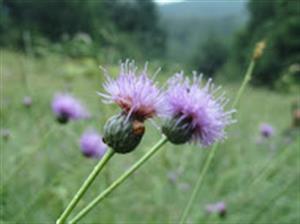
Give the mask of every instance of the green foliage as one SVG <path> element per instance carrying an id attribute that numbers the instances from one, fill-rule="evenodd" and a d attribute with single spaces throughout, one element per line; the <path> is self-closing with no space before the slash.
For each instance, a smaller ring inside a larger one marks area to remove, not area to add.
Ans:
<path id="1" fill-rule="evenodd" d="M 47 38 L 51 43 L 60 44 L 63 42 L 67 45 L 62 47 L 63 52 L 75 57 L 80 56 L 95 55 L 95 49 L 111 48 L 112 46 L 120 55 L 124 54 L 129 57 L 134 57 L 135 49 L 139 49 L 144 57 L 153 56 L 161 56 L 164 52 L 165 39 L 166 37 L 158 22 L 158 16 L 155 5 L 151 0 L 140 1 L 136 0 L 128 1 L 116 0 L 106 1 L 84 0 L 47 0 L 43 1 L 35 0 L 30 1 L 14 0 L 3 0 L 0 5 L 1 17 L 0 30 L 2 31 L 0 37 L 0 44 L 5 46 L 10 45 L 16 47 L 23 47 L 23 33 L 29 31 L 34 39 Z M 87 47 L 76 41 L 77 34 L 84 34 L 89 35 L 93 43 Z M 68 42 L 64 37 L 69 36 Z"/>
<path id="2" fill-rule="evenodd" d="M 256 84 L 273 87 L 277 80 L 280 80 L 284 73 L 290 65 L 297 63 L 300 59 L 300 32 L 300 20 L 299 1 L 288 1 L 282 0 L 268 1 L 250 0 L 249 5 L 250 19 L 245 30 L 238 35 L 236 39 L 236 43 L 235 56 L 237 63 L 243 66 L 248 62 L 250 53 L 253 49 L 255 43 L 263 39 L 267 44 L 263 57 L 259 60 L 257 69 L 253 81 Z"/>
<path id="3" fill-rule="evenodd" d="M 95 33 L 95 26 L 105 19 L 105 1 L 90 1 L 92 0 L 84 1 L 76 0 L 72 1 L 64 0 L 41 1 L 37 0 L 26 1 L 18 0 L 4 0 L 4 6 L 9 10 L 9 14 L 14 23 L 21 29 L 26 30 L 35 30 L 39 32 L 52 40 L 58 40 L 63 33 L 67 33 L 72 35 L 80 31 L 90 33 Z"/>
<path id="4" fill-rule="evenodd" d="M 298 64 L 292 64 L 287 70 L 283 72 L 280 79 L 276 81 L 275 86 L 276 89 L 283 92 L 290 93 L 299 93 L 300 89 L 300 65 Z"/>
<path id="5" fill-rule="evenodd" d="M 11 137 L 7 140 L 1 139 L 1 163 L 0 218 L 2 223 L 54 223 L 97 161 L 85 158 L 81 154 L 78 143 L 81 134 L 88 127 L 95 128 L 103 133 L 103 127 L 108 118 L 120 110 L 115 106 L 101 103 L 95 91 L 104 91 L 101 87 L 104 77 L 96 68 L 92 76 L 87 77 L 82 73 L 78 73 L 70 84 L 60 74 L 66 69 L 66 61 L 71 67 L 90 67 L 89 63 L 80 63 L 81 60 L 49 55 L 42 58 L 29 58 L 21 54 L 3 50 L 2 67 L 3 88 L 1 88 L 1 129 L 10 129 Z M 298 223 L 300 216 L 298 210 L 300 201 L 295 198 L 299 193 L 299 132 L 295 134 L 294 143 L 288 144 L 282 134 L 291 124 L 290 105 L 295 96 L 290 94 L 281 94 L 258 88 L 246 89 L 236 117 L 238 123 L 230 128 L 228 138 L 220 147 L 208 172 L 189 218 L 191 222 L 208 224 L 273 223 L 291 224 Z M 166 144 L 163 148 L 117 190 L 109 196 L 87 216 L 83 219 L 81 223 L 177 223 L 205 160 L 210 151 L 188 144 L 177 146 Z M 160 138 L 160 132 L 147 122 L 146 132 L 143 140 L 136 151 L 126 156 L 116 156 L 103 171 L 74 211 L 74 214 L 92 200 L 114 180 L 120 176 L 132 164 L 149 150 L 152 145 Z M 54 92 L 64 89 L 67 82 L 73 94 L 86 104 L 93 116 L 90 120 L 71 122 L 63 127 L 56 124 L 50 106 Z M 258 127 L 261 122 L 270 122 L 276 129 L 276 135 L 259 145 L 255 141 L 259 134 Z M 223 200 L 227 205 L 228 210 L 225 220 L 215 215 L 206 215 L 205 205 Z M 24 96 L 30 94 L 34 102 L 31 108 L 25 108 L 21 103 Z M 238 86 L 225 84 L 224 87 L 231 99 L 236 94 Z M 170 73 L 163 70 L 156 80 L 161 83 Z M 27 76 L 30 92 L 24 87 L 23 74 Z M 118 66 L 107 66 L 114 76 L 118 70 Z M 176 179 L 169 177 L 172 172 L 176 172 Z M 52 129 L 51 135 L 44 137 Z"/>
<path id="6" fill-rule="evenodd" d="M 200 47 L 193 59 L 193 67 L 197 69 L 198 71 L 207 75 L 211 77 L 213 77 L 218 70 L 224 65 L 227 59 L 228 55 L 228 51 L 225 45 L 222 41 L 217 39 L 213 36 L 212 36 L 206 40 Z"/>

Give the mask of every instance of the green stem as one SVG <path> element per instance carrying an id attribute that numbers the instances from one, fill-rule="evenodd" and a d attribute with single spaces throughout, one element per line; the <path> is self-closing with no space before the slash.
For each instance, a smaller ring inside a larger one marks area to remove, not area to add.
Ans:
<path id="1" fill-rule="evenodd" d="M 187 205 L 184 210 L 183 214 L 180 220 L 180 223 L 183 224 L 187 218 L 188 215 L 193 203 L 194 203 L 197 194 L 201 187 L 202 181 L 212 160 L 215 154 L 218 144 L 215 144 L 212 149 L 206 160 L 203 168 L 198 178 L 195 186 L 192 192 L 192 194 L 189 200 Z"/>
<path id="2" fill-rule="evenodd" d="M 147 153 L 128 170 L 116 180 L 105 190 L 100 194 L 89 204 L 74 217 L 69 223 L 72 224 L 76 223 L 78 221 L 82 218 L 94 207 L 117 188 L 117 187 L 127 179 L 143 164 L 149 159 L 167 142 L 167 139 L 164 135 Z"/>
<path id="3" fill-rule="evenodd" d="M 63 224 L 77 204 L 82 197 L 88 189 L 95 179 L 100 172 L 104 167 L 109 160 L 111 159 L 114 154 L 114 151 L 111 149 L 109 149 L 98 163 L 94 168 L 90 174 L 73 198 L 65 210 L 58 219 L 56 223 L 59 224 Z"/>
<path id="4" fill-rule="evenodd" d="M 194 188 L 187 204 L 184 210 L 179 223 L 184 224 L 193 205 L 196 199 L 196 197 L 198 193 L 201 188 L 203 181 L 203 180 L 210 165 L 214 157 L 219 144 L 215 144 L 212 149 L 207 159 L 206 160 L 203 168 L 199 175 Z M 244 91 L 246 86 L 251 79 L 252 74 L 255 66 L 255 60 L 251 60 L 250 64 L 245 74 L 244 79 L 239 89 L 234 101 L 232 105 L 233 108 L 237 108 L 236 107 Z"/>
<path id="5" fill-rule="evenodd" d="M 255 66 L 255 60 L 251 60 L 251 61 L 245 74 L 244 79 L 239 89 L 234 101 L 232 105 L 232 108 L 236 108 L 237 105 L 244 91 L 246 86 L 251 79 L 252 74 Z"/>

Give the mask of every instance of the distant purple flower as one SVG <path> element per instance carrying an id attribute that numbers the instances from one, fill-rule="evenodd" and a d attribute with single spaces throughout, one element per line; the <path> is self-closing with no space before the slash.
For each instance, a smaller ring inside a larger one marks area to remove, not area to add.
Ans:
<path id="1" fill-rule="evenodd" d="M 228 102 L 223 93 L 217 97 L 214 95 L 219 91 L 220 87 L 216 88 L 214 86 L 211 79 L 209 79 L 205 86 L 201 87 L 202 75 L 198 76 L 195 72 L 192 81 L 188 78 L 183 76 L 183 73 L 178 73 L 168 81 L 168 88 L 165 94 L 165 114 L 167 119 L 171 119 L 170 125 L 175 119 L 175 125 L 181 125 L 182 129 L 177 129 L 178 131 L 174 138 L 174 144 L 182 144 L 187 140 L 195 143 L 199 143 L 203 146 L 208 146 L 219 140 L 225 139 L 226 135 L 224 130 L 227 125 L 234 123 L 232 119 L 232 114 L 236 110 L 232 110 L 225 112 L 224 107 Z M 186 138 L 181 142 L 176 143 L 176 139 L 179 139 L 184 132 L 186 132 Z M 172 128 L 166 127 L 166 134 L 168 138 Z"/>
<path id="2" fill-rule="evenodd" d="M 32 98 L 29 96 L 25 96 L 23 99 L 23 105 L 26 107 L 31 107 L 32 103 Z"/>
<path id="3" fill-rule="evenodd" d="M 52 109 L 55 114 L 56 115 L 59 122 L 64 123 L 68 122 L 70 120 L 84 119 L 89 117 L 90 115 L 80 102 L 72 96 L 66 93 L 62 94 L 57 94 L 54 98 L 52 102 Z"/>
<path id="4" fill-rule="evenodd" d="M 271 137 L 274 133 L 275 131 L 273 127 L 272 126 L 272 125 L 266 123 L 262 123 L 260 126 L 260 130 L 261 136 L 267 138 Z"/>
<path id="5" fill-rule="evenodd" d="M 105 103 L 116 103 L 127 115 L 131 115 L 143 121 L 144 120 L 152 117 L 160 113 L 163 104 L 160 90 L 156 87 L 154 82 L 147 76 L 146 65 L 144 70 L 139 74 L 137 74 L 137 68 L 132 61 L 130 64 L 127 60 L 126 62 L 121 64 L 121 67 L 119 75 L 115 80 L 110 77 L 105 70 L 106 79 L 107 79 L 103 86 L 107 94 L 99 93 L 98 94 L 103 97 Z"/>
<path id="6" fill-rule="evenodd" d="M 104 154 L 107 148 L 107 146 L 103 141 L 101 136 L 95 131 L 90 130 L 86 130 L 82 135 L 80 139 L 80 144 L 81 150 L 84 156 L 89 157 L 97 158 L 101 158 Z"/>
<path id="7" fill-rule="evenodd" d="M 221 201 L 222 202 L 218 202 L 213 204 L 208 204 L 206 207 L 206 211 L 210 214 L 212 213 L 217 214 L 222 217 L 224 217 L 226 215 L 226 211 L 227 211 L 226 205 L 225 203 Z"/>

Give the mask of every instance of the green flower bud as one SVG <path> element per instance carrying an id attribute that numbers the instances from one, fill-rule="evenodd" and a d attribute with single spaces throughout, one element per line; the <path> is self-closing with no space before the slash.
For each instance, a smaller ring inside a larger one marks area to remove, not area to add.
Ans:
<path id="1" fill-rule="evenodd" d="M 126 114 L 121 114 L 113 116 L 109 119 L 105 125 L 104 130 L 104 134 L 103 141 L 112 148 L 115 152 L 123 154 L 128 153 L 132 151 L 137 147 L 141 140 L 143 136 L 145 129 L 144 123 L 140 121 L 133 118 L 128 118 Z"/>
<path id="2" fill-rule="evenodd" d="M 183 144 L 189 141 L 191 138 L 193 134 L 193 128 L 190 122 L 192 121 L 188 118 L 180 120 L 176 117 L 175 117 L 166 121 L 162 127 L 162 131 L 167 137 L 170 142 L 174 144 Z"/>

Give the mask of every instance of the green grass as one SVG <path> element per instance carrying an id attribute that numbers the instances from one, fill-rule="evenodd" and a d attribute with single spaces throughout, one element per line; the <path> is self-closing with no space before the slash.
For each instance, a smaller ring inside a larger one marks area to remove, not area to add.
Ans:
<path id="1" fill-rule="evenodd" d="M 102 132 L 105 121 L 120 110 L 114 105 L 104 105 L 95 91 L 103 91 L 101 84 L 105 78 L 97 67 L 100 63 L 116 74 L 118 67 L 114 65 L 108 65 L 88 59 L 82 60 L 72 60 L 57 56 L 38 59 L 31 59 L 19 53 L 1 50 L 1 129 L 9 129 L 12 135 L 8 141 L 1 139 L 1 223 L 54 223 L 97 161 L 85 158 L 81 155 L 78 143 L 81 134 L 87 127 L 93 127 Z M 282 133 L 291 126 L 290 103 L 295 96 L 278 94 L 267 90 L 248 87 L 242 98 L 237 115 L 238 122 L 228 130 L 228 139 L 220 145 L 206 178 L 188 219 L 190 223 L 295 223 L 300 222 L 300 158 L 299 137 L 290 144 L 286 144 Z M 179 219 L 209 150 L 190 145 L 174 146 L 168 143 L 162 150 L 127 181 L 83 219 L 80 223 L 176 223 Z M 146 127 L 147 131 L 141 145 L 132 154 L 115 156 L 104 171 L 98 178 L 73 213 L 82 208 L 148 150 L 160 137 L 159 131 L 148 122 Z M 53 95 L 58 91 L 62 91 L 67 88 L 87 105 L 93 116 L 90 120 L 74 122 L 61 126 L 55 122 L 50 106 Z M 209 216 L 204 212 L 205 204 L 224 200 L 228 207 L 228 215 L 224 220 L 214 215 Z M 275 137 L 257 146 L 258 127 L 261 122 L 270 122 L 276 129 Z M 168 173 L 180 168 L 182 172 L 175 184 L 168 179 Z M 239 86 L 225 84 L 224 88 L 232 100 Z M 23 95 L 31 95 L 33 99 L 32 107 L 28 109 L 22 105 Z M 171 73 L 162 70 L 157 79 L 162 83 Z M 156 68 L 150 64 L 150 70 L 154 72 Z"/>

